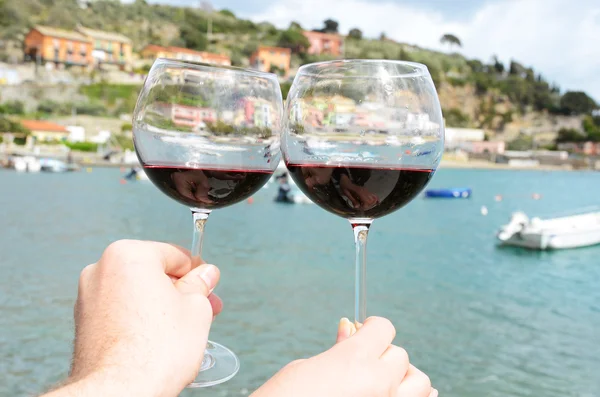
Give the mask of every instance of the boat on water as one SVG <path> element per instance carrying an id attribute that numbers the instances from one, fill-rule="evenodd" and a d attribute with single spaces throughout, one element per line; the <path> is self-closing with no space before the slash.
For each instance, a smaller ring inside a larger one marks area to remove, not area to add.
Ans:
<path id="1" fill-rule="evenodd" d="M 132 167 L 128 173 L 124 176 L 124 179 L 129 180 L 134 180 L 143 181 L 150 180 L 142 167 Z"/>
<path id="2" fill-rule="evenodd" d="M 515 246 L 539 250 L 563 249 L 583 247 L 600 244 L 600 210 L 573 215 L 544 219 L 536 217 L 530 219 L 525 213 L 521 212 L 514 213 L 509 223 L 501 227 L 497 234 L 500 245 Z"/>
<path id="3" fill-rule="evenodd" d="M 41 170 L 41 166 L 40 161 L 36 158 L 32 156 L 25 156 L 21 157 L 19 156 L 15 156 L 10 159 L 9 163 L 9 167 L 13 168 L 18 172 L 31 172 L 29 173 L 38 172 Z"/>
<path id="4" fill-rule="evenodd" d="M 472 194 L 472 188 L 446 188 L 444 189 L 429 189 L 425 191 L 425 196 L 429 198 L 454 198 L 458 199 L 463 198 L 469 198 Z"/>
<path id="5" fill-rule="evenodd" d="M 40 159 L 39 162 L 41 167 L 41 171 L 48 172 L 58 173 L 75 171 L 79 170 L 79 166 L 75 164 L 70 164 L 56 159 L 46 158 L 44 159 Z"/>

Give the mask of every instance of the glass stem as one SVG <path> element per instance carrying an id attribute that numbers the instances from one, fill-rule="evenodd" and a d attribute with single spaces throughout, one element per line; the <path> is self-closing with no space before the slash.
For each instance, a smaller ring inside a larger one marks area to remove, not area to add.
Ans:
<path id="1" fill-rule="evenodd" d="M 362 324 L 366 319 L 366 252 L 367 240 L 369 228 L 373 220 L 366 218 L 349 219 L 354 233 L 355 247 L 355 311 L 354 315 L 355 321 Z"/>
<path id="2" fill-rule="evenodd" d="M 205 225 L 209 215 L 210 215 L 211 210 L 192 209 L 193 222 L 194 228 L 193 234 L 193 238 L 191 250 L 192 257 L 201 257 L 204 232 Z"/>

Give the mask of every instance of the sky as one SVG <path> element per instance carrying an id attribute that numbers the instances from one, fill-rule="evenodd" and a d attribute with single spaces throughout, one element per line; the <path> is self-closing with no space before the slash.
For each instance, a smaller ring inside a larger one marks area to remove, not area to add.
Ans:
<path id="1" fill-rule="evenodd" d="M 527 66 L 531 66 L 551 82 L 556 82 L 562 90 L 584 90 L 600 103 L 600 0 L 211 0 L 213 7 L 217 9 L 227 8 L 240 17 L 258 22 L 267 21 L 280 28 L 286 28 L 291 21 L 298 21 L 306 29 L 321 28 L 323 20 L 330 18 L 339 21 L 340 33 L 347 33 L 351 28 L 358 27 L 365 36 L 376 38 L 384 31 L 390 39 L 436 50 L 447 51 L 438 41 L 444 33 L 451 33 L 459 37 L 463 44 L 461 51 L 466 57 L 489 61 L 494 54 L 507 64 L 512 58 Z M 196 6 L 200 5 L 200 0 L 170 0 L 169 4 Z"/>

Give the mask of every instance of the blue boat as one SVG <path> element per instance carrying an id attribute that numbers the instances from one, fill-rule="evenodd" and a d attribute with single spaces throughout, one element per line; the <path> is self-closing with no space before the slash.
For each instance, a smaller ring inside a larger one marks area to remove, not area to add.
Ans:
<path id="1" fill-rule="evenodd" d="M 429 198 L 468 198 L 471 196 L 472 192 L 471 188 L 447 188 L 445 189 L 431 189 L 426 191 L 425 196 Z"/>

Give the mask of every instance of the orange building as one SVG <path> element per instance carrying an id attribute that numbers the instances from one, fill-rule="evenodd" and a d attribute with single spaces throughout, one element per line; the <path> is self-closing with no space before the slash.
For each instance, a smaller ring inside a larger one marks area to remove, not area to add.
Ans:
<path id="1" fill-rule="evenodd" d="M 275 68 L 280 69 L 286 77 L 289 73 L 291 58 L 291 49 L 287 48 L 261 46 L 250 56 L 250 65 L 255 69 L 266 72 L 271 72 Z"/>
<path id="2" fill-rule="evenodd" d="M 76 31 L 72 31 L 37 25 L 26 35 L 24 46 L 25 55 L 32 61 L 43 63 L 50 62 L 69 66 L 76 65 L 87 67 L 99 66 L 105 64 L 117 65 L 121 69 L 130 69 L 132 61 L 132 51 L 131 40 L 120 34 L 78 27 Z"/>
<path id="3" fill-rule="evenodd" d="M 28 140 L 32 139 L 37 142 L 44 141 L 63 141 L 67 139 L 69 135 L 69 131 L 62 125 L 46 121 L 36 120 L 22 120 L 21 123 L 24 127 L 31 131 L 31 135 L 28 136 Z"/>
<path id="4" fill-rule="evenodd" d="M 42 63 L 51 62 L 55 64 L 61 64 L 69 66 L 78 66 L 89 67 L 92 63 L 92 44 L 90 38 L 78 32 L 42 26 L 36 26 L 25 36 L 24 47 L 25 55 L 32 61 Z"/>
<path id="5" fill-rule="evenodd" d="M 116 33 L 90 29 L 80 26 L 77 29 L 77 31 L 90 39 L 93 44 L 92 56 L 95 66 L 98 66 L 106 64 L 111 65 L 117 65 L 120 69 L 127 70 L 131 70 L 132 58 L 132 44 L 130 39 L 123 35 Z"/>
<path id="6" fill-rule="evenodd" d="M 166 47 L 150 44 L 145 47 L 141 52 L 142 58 L 152 60 L 159 58 L 166 58 L 184 61 L 217 65 L 224 66 L 231 66 L 231 61 L 229 57 L 225 55 L 201 51 L 197 51 L 185 48 L 170 46 Z"/>
<path id="7" fill-rule="evenodd" d="M 303 33 L 310 43 L 310 47 L 308 49 L 307 53 L 318 55 L 323 54 L 327 54 L 335 56 L 343 56 L 343 48 L 344 40 L 342 36 L 337 34 L 316 32 L 314 31 L 304 31 Z"/>

